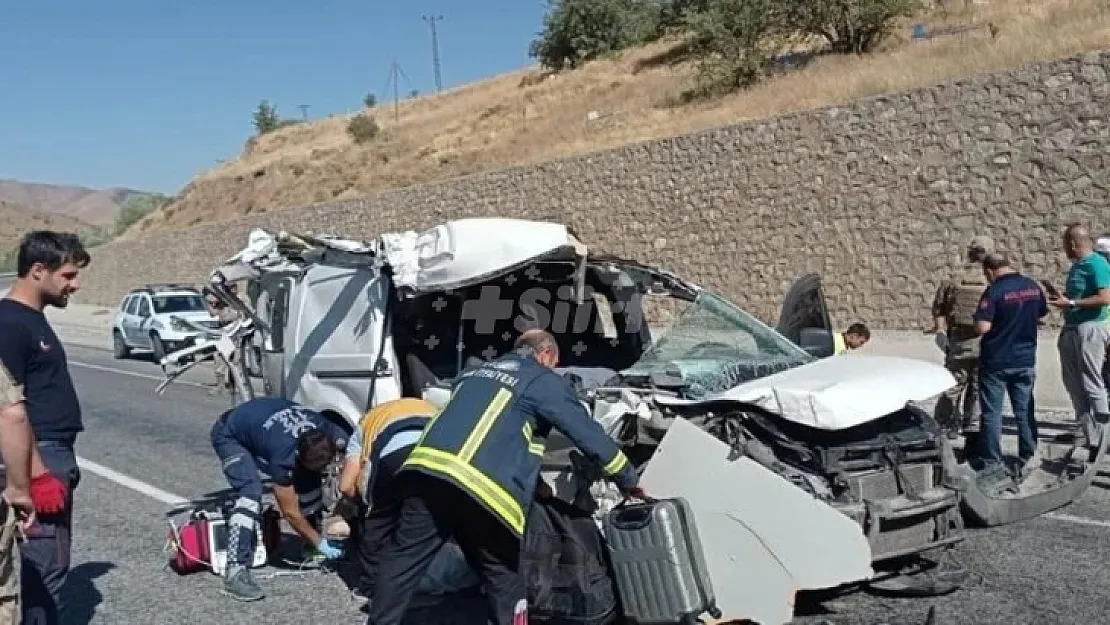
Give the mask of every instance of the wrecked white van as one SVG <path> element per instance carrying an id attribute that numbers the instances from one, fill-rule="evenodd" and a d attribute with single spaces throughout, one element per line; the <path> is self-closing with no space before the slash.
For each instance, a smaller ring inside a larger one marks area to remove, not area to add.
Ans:
<path id="1" fill-rule="evenodd" d="M 483 217 L 451 221 L 424 231 L 386 234 L 370 242 L 253 231 L 248 246 L 212 274 L 213 287 L 246 279 L 266 391 L 310 405 L 351 428 L 371 405 L 405 395 L 445 402 L 453 380 L 467 365 L 505 353 L 523 328 L 544 327 L 560 340 L 562 374 L 570 376 L 594 417 L 642 468 L 645 484 L 659 495 L 682 494 L 694 501 L 703 540 L 716 545 L 710 561 L 715 584 L 732 584 L 741 569 L 762 576 L 769 565 L 782 573 L 778 578 L 768 572 L 760 584 L 778 584 L 779 595 L 868 579 L 872 563 L 944 547 L 961 539 L 960 500 L 942 461 L 948 444 L 929 416 L 912 405 L 942 392 L 956 382 L 942 367 L 918 360 L 851 355 L 828 358 L 833 339 L 819 279 L 806 275 L 787 294 L 777 327 L 767 325 L 723 297 L 664 270 L 591 250 L 562 224 Z M 560 496 L 603 511 L 615 502 L 563 438 L 549 439 L 544 474 Z M 679 308 L 670 326 L 656 337 L 648 318 L 658 299 Z M 745 578 L 747 590 L 730 594 L 721 607 L 751 610 L 761 587 Z"/>

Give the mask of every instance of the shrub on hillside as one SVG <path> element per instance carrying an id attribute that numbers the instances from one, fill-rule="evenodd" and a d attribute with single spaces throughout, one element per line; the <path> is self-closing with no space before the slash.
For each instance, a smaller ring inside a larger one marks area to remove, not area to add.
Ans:
<path id="1" fill-rule="evenodd" d="M 789 39 L 793 31 L 790 25 L 788 8 L 783 0 L 707 0 L 702 10 L 688 12 L 682 20 L 691 37 L 693 50 L 698 59 L 699 81 L 699 95 L 712 95 L 729 92 L 752 85 L 759 81 L 771 67 L 775 56 Z"/>
<path id="2" fill-rule="evenodd" d="M 371 140 L 377 137 L 380 131 L 380 127 L 372 116 L 362 114 L 358 114 L 353 117 L 348 124 L 347 129 L 348 133 L 356 143 L 363 143 Z"/>
<path id="3" fill-rule="evenodd" d="M 824 38 L 833 52 L 861 54 L 871 52 L 889 35 L 899 19 L 911 16 L 924 7 L 920 0 L 789 0 L 790 21 L 802 32 Z"/>

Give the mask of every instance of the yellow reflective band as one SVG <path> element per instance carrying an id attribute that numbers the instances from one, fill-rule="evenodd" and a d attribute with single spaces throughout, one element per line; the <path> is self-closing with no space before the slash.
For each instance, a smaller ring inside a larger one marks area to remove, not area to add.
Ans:
<path id="1" fill-rule="evenodd" d="M 625 468 L 628 462 L 627 458 L 622 452 L 618 450 L 616 456 L 607 464 L 602 469 L 604 475 L 609 476 L 615 475 Z"/>
<path id="2" fill-rule="evenodd" d="M 524 437 L 528 445 L 529 452 L 540 456 L 543 456 L 545 452 L 545 444 L 535 442 L 532 435 L 533 431 L 530 422 L 525 421 L 523 428 Z"/>
<path id="3" fill-rule="evenodd" d="M 521 507 L 511 495 L 478 470 L 446 452 L 432 448 L 416 447 L 410 454 L 402 466 L 420 466 L 452 477 L 469 490 L 503 519 L 519 534 L 523 534 L 525 525 L 523 511 Z"/>
<path id="4" fill-rule="evenodd" d="M 498 390 L 491 402 L 481 416 L 458 454 L 459 459 L 468 464 L 474 456 L 495 422 L 513 395 L 506 389 L 502 388 Z"/>

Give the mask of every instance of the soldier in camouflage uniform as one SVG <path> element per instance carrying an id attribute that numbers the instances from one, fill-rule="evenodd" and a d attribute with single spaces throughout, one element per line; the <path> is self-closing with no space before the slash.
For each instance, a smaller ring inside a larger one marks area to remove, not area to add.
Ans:
<path id="1" fill-rule="evenodd" d="M 975 331 L 972 316 L 977 307 L 982 294 L 989 284 L 984 275 L 981 264 L 984 257 L 993 251 L 993 242 L 986 236 L 975 236 L 967 247 L 967 262 L 959 273 L 938 288 L 932 307 L 935 333 L 942 333 L 946 340 L 941 342 L 945 349 L 945 366 L 955 377 L 957 384 L 942 395 L 937 402 L 935 417 L 951 438 L 961 431 L 967 436 L 973 436 L 979 432 L 981 423 L 978 376 L 979 338 Z"/>

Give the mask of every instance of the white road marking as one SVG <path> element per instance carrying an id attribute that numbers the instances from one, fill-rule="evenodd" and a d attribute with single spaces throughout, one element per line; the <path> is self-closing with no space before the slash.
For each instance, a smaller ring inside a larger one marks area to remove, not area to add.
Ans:
<path id="1" fill-rule="evenodd" d="M 104 466 L 79 456 L 76 463 L 83 470 L 97 475 L 118 484 L 159 501 L 170 506 L 177 507 L 189 504 L 190 500 L 173 494 L 141 481 L 130 477 Z"/>
<path id="2" fill-rule="evenodd" d="M 165 380 L 163 377 L 104 366 L 76 361 L 70 360 L 69 364 L 89 369 L 129 376 L 161 382 Z M 201 388 L 209 388 L 204 384 L 179 379 L 172 384 L 185 385 Z"/>
<path id="3" fill-rule="evenodd" d="M 1078 524 L 1094 526 L 1106 528 L 1110 528 L 1110 521 L 1106 521 L 1077 516 L 1064 513 L 1050 512 L 1043 515 L 1045 518 Z"/>

